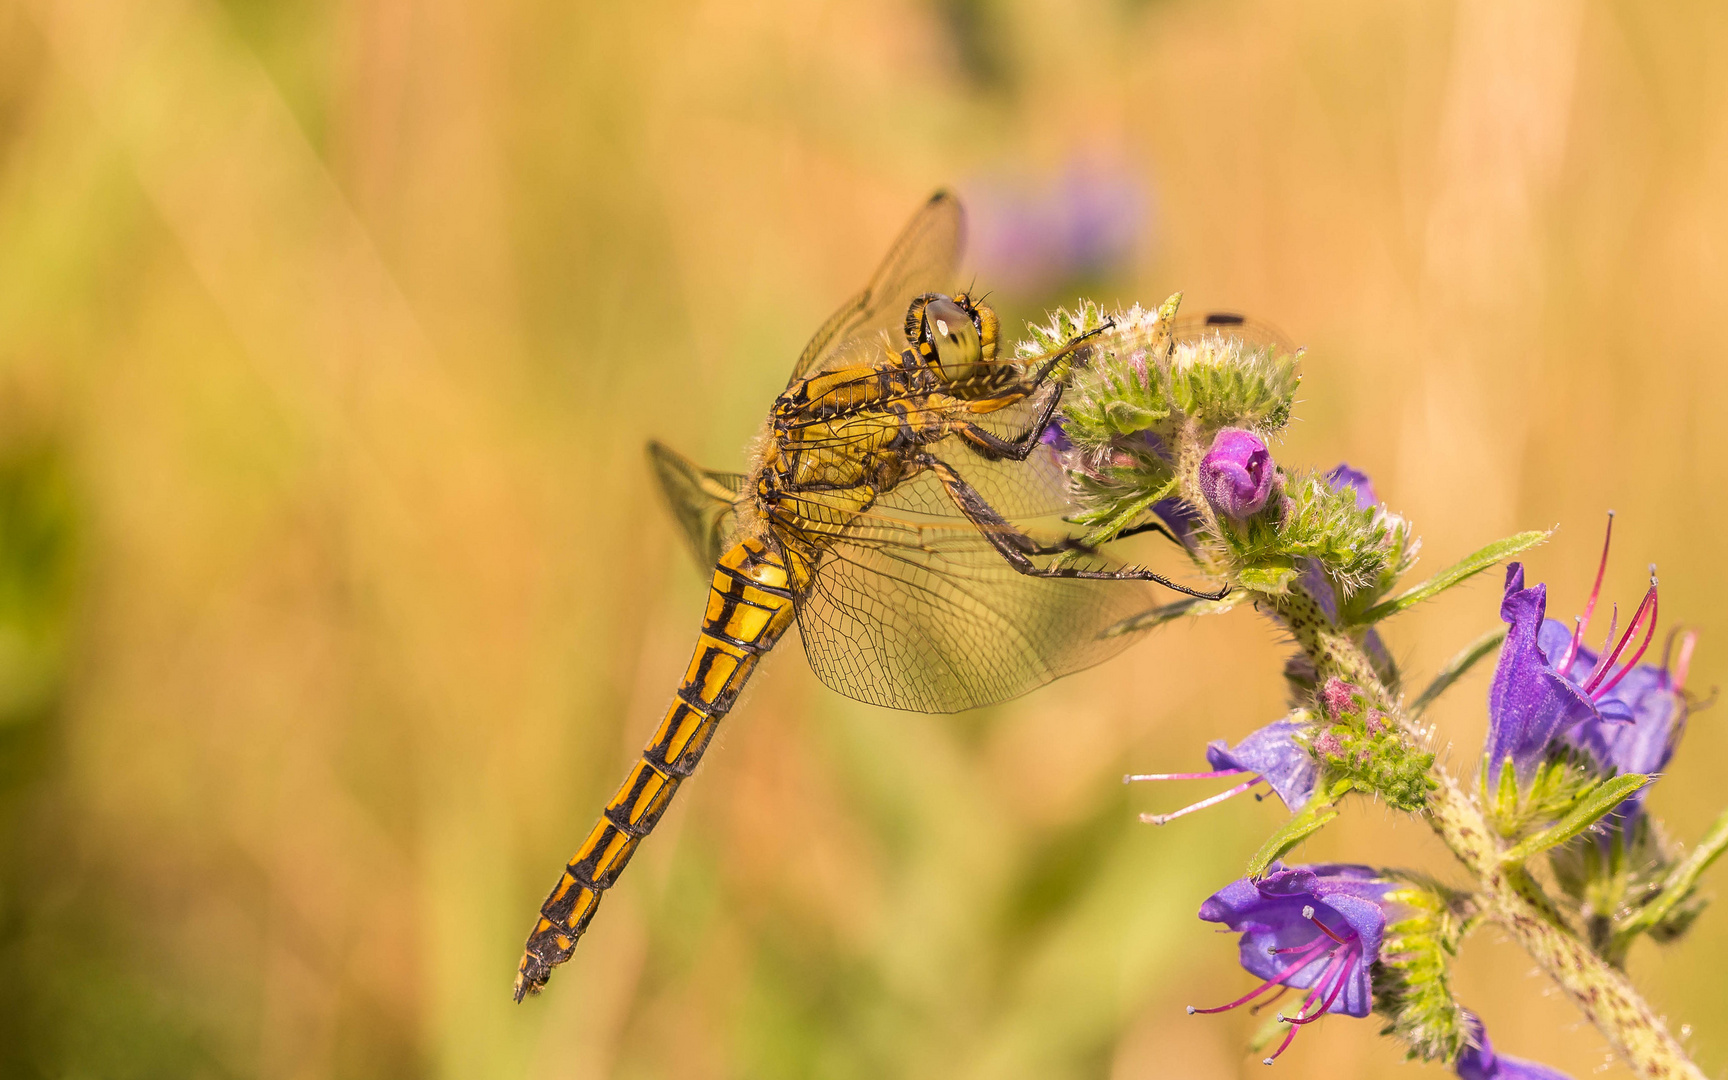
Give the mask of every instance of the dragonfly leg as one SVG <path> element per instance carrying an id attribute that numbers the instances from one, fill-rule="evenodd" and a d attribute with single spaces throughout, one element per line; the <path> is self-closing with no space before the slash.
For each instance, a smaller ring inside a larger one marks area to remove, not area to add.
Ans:
<path id="1" fill-rule="evenodd" d="M 999 436 L 970 421 L 960 421 L 953 423 L 951 430 L 958 435 L 976 452 L 988 460 L 1004 460 L 1024 461 L 1039 444 L 1061 400 L 1064 387 L 1059 383 L 1032 426 L 1018 437 L 1010 439 Z"/>
<path id="2" fill-rule="evenodd" d="M 1076 337 L 1050 356 L 1040 368 L 1033 373 L 1029 381 L 1034 386 L 1041 385 L 1062 361 L 1075 353 L 1088 341 L 1115 328 L 1114 318 L 1106 318 L 1101 325 Z"/>
<path id="3" fill-rule="evenodd" d="M 1033 425 L 1018 437 L 1010 439 L 999 436 L 970 421 L 958 421 L 950 429 L 958 435 L 975 451 L 988 460 L 1025 460 L 1038 445 L 1062 399 L 1065 384 L 1058 383 L 1050 398 L 1041 409 Z M 1001 406 L 1005 407 L 1038 391 L 1059 364 L 1081 350 L 1089 340 L 1114 329 L 1114 319 L 1106 319 L 1103 325 L 1076 337 L 1055 353 L 1013 391 L 1001 398 Z"/>
<path id="4" fill-rule="evenodd" d="M 1106 571 L 1059 567 L 1041 567 L 1032 561 L 1033 555 L 1050 554 L 1063 550 L 1076 550 L 1077 542 L 1051 547 L 1041 545 L 1000 515 L 949 464 L 929 455 L 923 461 L 938 477 L 964 517 L 975 525 L 1010 565 L 1022 574 L 1035 577 L 1095 580 L 1139 580 L 1150 581 L 1186 595 L 1205 600 L 1222 600 L 1229 592 L 1227 585 L 1214 592 L 1202 592 L 1183 585 L 1145 568 L 1133 567 Z"/>
<path id="5" fill-rule="evenodd" d="M 1156 532 L 1172 542 L 1182 546 L 1181 540 L 1162 522 L 1154 519 L 1127 528 L 1118 533 L 1113 539 L 1121 539 L 1149 532 Z"/>

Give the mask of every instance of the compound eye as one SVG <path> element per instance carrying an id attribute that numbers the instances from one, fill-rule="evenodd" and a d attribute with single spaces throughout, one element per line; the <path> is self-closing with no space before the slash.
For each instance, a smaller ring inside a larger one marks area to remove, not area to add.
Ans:
<path id="1" fill-rule="evenodd" d="M 940 375 L 947 381 L 955 382 L 967 379 L 982 362 L 982 342 L 978 329 L 967 312 L 951 300 L 943 298 L 930 301 L 925 310 L 926 335 L 936 351 L 935 361 Z"/>

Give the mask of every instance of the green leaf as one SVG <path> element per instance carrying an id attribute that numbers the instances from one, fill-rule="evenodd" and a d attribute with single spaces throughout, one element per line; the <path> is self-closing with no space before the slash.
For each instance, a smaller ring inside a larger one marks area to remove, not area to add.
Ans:
<path id="1" fill-rule="evenodd" d="M 1539 853 L 1564 843 L 1584 833 L 1589 827 L 1616 807 L 1629 795 L 1652 780 L 1654 776 L 1641 774 L 1622 774 L 1606 781 L 1592 789 L 1556 824 L 1529 837 L 1505 853 L 1501 860 L 1503 864 L 1520 863 Z"/>
<path id="2" fill-rule="evenodd" d="M 1499 627 L 1481 635 L 1448 661 L 1407 710 L 1412 718 L 1419 717 L 1440 696 L 1462 677 L 1480 660 L 1497 649 L 1506 636 L 1506 627 Z"/>
<path id="3" fill-rule="evenodd" d="M 1216 601 L 1188 598 L 1162 605 L 1126 618 L 1100 632 L 1099 637 L 1103 639 L 1149 630 L 1184 617 L 1225 613 L 1247 598 L 1247 594 L 1239 589 Z"/>
<path id="4" fill-rule="evenodd" d="M 1124 619 L 1103 630 L 1099 636 L 1106 639 L 1152 629 L 1191 614 L 1202 601 L 1194 598 L 1188 598 L 1160 606 Z"/>
<path id="5" fill-rule="evenodd" d="M 1118 435 L 1127 435 L 1146 430 L 1169 415 L 1169 409 L 1153 410 L 1134 403 L 1118 399 L 1110 401 L 1104 407 L 1104 414 Z"/>
<path id="6" fill-rule="evenodd" d="M 1247 873 L 1252 879 L 1261 876 L 1271 864 L 1338 816 L 1339 811 L 1322 797 L 1312 801 L 1269 838 L 1248 863 Z"/>
<path id="7" fill-rule="evenodd" d="M 1550 531 L 1529 531 L 1499 540 L 1486 546 L 1433 577 L 1398 596 L 1374 606 L 1353 621 L 1359 624 L 1370 624 L 1402 612 L 1434 596 L 1503 561 L 1545 541 L 1550 535 Z"/>
<path id="8" fill-rule="evenodd" d="M 1298 571 L 1291 567 L 1273 567 L 1244 569 L 1238 576 L 1238 581 L 1244 588 L 1257 592 L 1276 595 L 1280 595 L 1288 591 L 1288 585 L 1299 576 Z"/>
<path id="9" fill-rule="evenodd" d="M 1164 484 L 1150 492 L 1124 502 L 1115 508 L 1107 515 L 1102 515 L 1086 523 L 1095 525 L 1081 541 L 1088 548 L 1099 547 L 1113 539 L 1153 505 L 1160 500 L 1168 497 L 1177 490 L 1177 480 L 1173 477 Z"/>
<path id="10" fill-rule="evenodd" d="M 1717 819 L 1709 834 L 1668 874 L 1660 893 L 1617 927 L 1617 937 L 1626 939 L 1655 927 L 1692 892 L 1703 872 L 1728 849 L 1728 810 Z"/>

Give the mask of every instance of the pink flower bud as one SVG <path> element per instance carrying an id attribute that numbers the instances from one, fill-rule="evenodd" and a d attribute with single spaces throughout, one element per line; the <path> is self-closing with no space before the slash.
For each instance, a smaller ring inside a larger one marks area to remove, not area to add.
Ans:
<path id="1" fill-rule="evenodd" d="M 1264 507 L 1271 491 L 1275 468 L 1266 445 L 1256 434 L 1243 429 L 1227 428 L 1219 431 L 1199 467 L 1199 483 L 1202 493 L 1217 512 L 1224 517 L 1239 519 L 1252 515 Z"/>

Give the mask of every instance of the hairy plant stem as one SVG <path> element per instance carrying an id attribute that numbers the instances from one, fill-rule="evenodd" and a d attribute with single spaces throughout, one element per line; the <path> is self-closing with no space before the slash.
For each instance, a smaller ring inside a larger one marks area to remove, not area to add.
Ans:
<path id="1" fill-rule="evenodd" d="M 1438 762 L 1431 771 L 1438 786 L 1430 795 L 1426 818 L 1438 836 L 1475 877 L 1482 910 L 1505 929 L 1576 1004 L 1636 1075 L 1650 1080 L 1703 1079 L 1703 1073 L 1621 971 L 1595 952 L 1572 928 L 1523 865 L 1502 863 L 1503 848 L 1475 803 Z M 1311 598 L 1295 592 L 1267 599 L 1261 604 L 1284 624 L 1313 663 L 1321 681 L 1335 675 L 1365 690 L 1389 716 L 1395 717 L 1408 739 L 1419 745 L 1424 739 L 1383 685 L 1370 662 L 1350 633 L 1333 625 Z"/>

